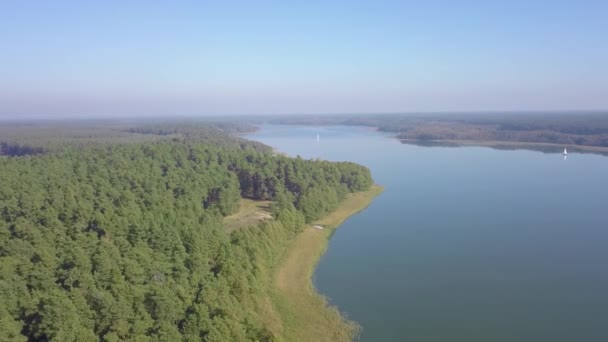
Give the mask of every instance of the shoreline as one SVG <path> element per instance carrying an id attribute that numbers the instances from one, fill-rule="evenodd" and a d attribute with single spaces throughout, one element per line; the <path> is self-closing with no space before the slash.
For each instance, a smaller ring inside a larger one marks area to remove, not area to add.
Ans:
<path id="1" fill-rule="evenodd" d="M 582 153 L 588 153 L 604 155 L 608 155 L 608 147 L 583 145 L 564 144 L 533 142 L 521 142 L 499 141 L 467 140 L 425 140 L 403 139 L 396 137 L 401 143 L 419 146 L 432 147 L 460 147 L 471 146 L 486 147 L 498 149 L 530 150 L 551 153 L 560 153 L 564 147 L 573 152 Z"/>
<path id="2" fill-rule="evenodd" d="M 374 185 L 367 191 L 350 194 L 337 209 L 321 219 L 311 223 L 297 236 L 285 252 L 273 274 L 273 291 L 271 299 L 283 322 L 283 330 L 282 335 L 287 341 L 298 340 L 323 341 L 349 341 L 356 337 L 360 330 L 359 326 L 342 315 L 337 308 L 329 304 L 326 298 L 316 290 L 312 282 L 312 278 L 316 267 L 321 257 L 327 249 L 330 237 L 345 220 L 367 208 L 375 198 L 383 192 L 384 188 L 378 185 Z M 323 225 L 323 230 L 312 228 L 316 224 Z"/>

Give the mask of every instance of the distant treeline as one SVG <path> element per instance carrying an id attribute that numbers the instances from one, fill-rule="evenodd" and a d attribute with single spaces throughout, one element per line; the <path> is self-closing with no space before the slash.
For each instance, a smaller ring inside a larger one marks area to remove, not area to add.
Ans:
<path id="1" fill-rule="evenodd" d="M 349 162 L 339 163 L 278 156 L 221 133 L 200 137 L 205 143 L 190 138 L 141 143 L 72 146 L 42 155 L 0 158 L 0 341 L 246 341 L 269 341 L 282 338 L 268 329 L 258 312 L 268 309 L 271 283 L 271 272 L 291 239 L 303 228 L 305 222 L 313 220 L 334 209 L 349 192 L 368 190 L 373 181 L 367 168 Z M 265 220 L 257 226 L 227 234 L 222 225 L 222 217 L 235 212 L 241 197 L 271 200 L 274 220 Z"/>
<path id="2" fill-rule="evenodd" d="M 260 117 L 253 119 L 253 122 L 266 122 L 284 124 L 330 125 L 351 125 L 377 127 L 380 131 L 395 132 L 399 139 L 425 141 L 442 140 L 481 141 L 493 141 L 527 143 L 549 143 L 554 144 L 608 147 L 608 113 L 515 113 L 435 114 L 426 114 L 323 115 L 284 117 Z"/>
<path id="3" fill-rule="evenodd" d="M 210 120 L 202 121 L 185 122 L 173 121 L 160 122 L 152 124 L 147 124 L 139 125 L 125 129 L 128 133 L 163 135 L 179 135 L 194 136 L 198 135 L 208 137 L 211 129 L 219 130 L 224 133 L 245 133 L 254 132 L 257 128 L 253 125 L 241 123 L 237 120 L 233 121 L 218 121 Z"/>
<path id="4" fill-rule="evenodd" d="M 262 144 L 228 136 L 226 133 L 235 133 L 251 132 L 256 129 L 254 125 L 216 119 L 196 120 L 185 120 L 152 119 L 148 120 L 130 120 L 44 121 L 20 122 L 0 122 L 0 141 L 2 141 L 0 155 L 19 156 L 29 154 L 38 154 L 53 151 L 60 151 L 66 148 L 85 148 L 93 146 L 104 145 L 155 142 L 164 141 L 182 141 L 208 143 L 224 147 L 250 147 L 260 151 L 271 151 L 269 147 Z"/>

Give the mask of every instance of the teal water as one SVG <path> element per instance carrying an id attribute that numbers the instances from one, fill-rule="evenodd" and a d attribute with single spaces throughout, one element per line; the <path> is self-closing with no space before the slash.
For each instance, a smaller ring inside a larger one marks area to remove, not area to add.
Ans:
<path id="1" fill-rule="evenodd" d="M 509 151 L 478 147 L 422 147 L 402 144 L 388 135 L 357 127 L 267 126 L 247 137 L 265 143 L 293 156 L 353 161 L 369 166 L 377 183 L 385 186 L 385 191 L 364 211 L 348 219 L 331 239 L 327 253 L 322 258 L 313 279 L 317 289 L 350 318 L 363 326 L 362 341 L 608 341 L 608 157 L 589 154 L 570 154 L 566 161 L 561 155 L 521 150 Z"/>

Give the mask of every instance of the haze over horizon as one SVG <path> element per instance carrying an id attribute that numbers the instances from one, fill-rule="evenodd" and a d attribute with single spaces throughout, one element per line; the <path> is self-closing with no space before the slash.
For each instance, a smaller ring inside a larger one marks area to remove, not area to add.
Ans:
<path id="1" fill-rule="evenodd" d="M 154 3 L 135 1 L 128 4 L 112 1 L 87 5 L 74 1 L 38 2 L 1 2 L 0 10 L 0 118 L 117 117 L 192 115 L 380 112 L 608 110 L 608 43 L 608 3 L 603 1 L 544 1 L 498 3 L 483 1 L 450 2 L 446 1 L 414 2 L 393 1 L 355 2 L 310 2 L 295 4 L 268 1 L 257 3 L 233 1 L 213 2 Z"/>

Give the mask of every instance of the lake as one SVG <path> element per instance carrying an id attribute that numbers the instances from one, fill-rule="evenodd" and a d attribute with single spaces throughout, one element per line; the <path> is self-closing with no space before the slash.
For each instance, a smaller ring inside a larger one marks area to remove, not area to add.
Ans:
<path id="1" fill-rule="evenodd" d="M 562 155 L 522 150 L 498 150 L 481 147 L 423 147 L 403 144 L 389 135 L 360 127 L 328 126 L 324 127 L 263 125 L 259 131 L 246 137 L 268 144 L 289 155 L 360 163 L 370 168 L 376 182 L 386 189 L 366 210 L 350 218 L 334 234 L 314 276 L 314 283 L 318 290 L 351 319 L 363 326 L 360 341 L 608 341 L 608 158 L 600 155 L 571 153 L 565 161 Z"/>

